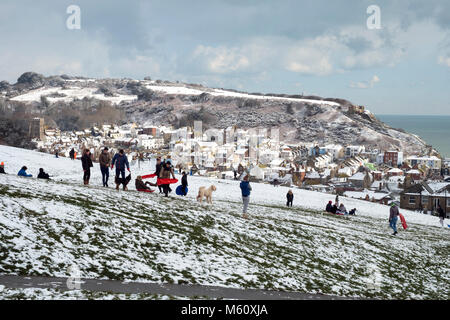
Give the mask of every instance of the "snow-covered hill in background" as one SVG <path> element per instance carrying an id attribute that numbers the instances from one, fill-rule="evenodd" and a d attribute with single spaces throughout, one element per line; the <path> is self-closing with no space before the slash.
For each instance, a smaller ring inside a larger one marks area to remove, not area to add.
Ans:
<path id="1" fill-rule="evenodd" d="M 237 91 L 232 89 L 210 88 L 202 85 L 156 80 L 110 79 L 91 79 L 71 77 L 66 75 L 45 77 L 32 72 L 27 72 L 20 77 L 17 83 L 12 85 L 6 82 L 0 82 L 0 98 L 5 99 L 4 106 L 13 103 L 25 103 L 42 116 L 53 117 L 52 112 L 57 109 L 76 101 L 78 106 L 89 105 L 94 109 L 97 101 L 107 101 L 124 112 L 124 121 L 160 125 L 187 126 L 192 119 L 203 121 L 205 127 L 222 129 L 231 126 L 246 129 L 253 128 L 258 129 L 279 128 L 281 140 L 288 143 L 311 142 L 324 144 L 335 143 L 350 145 L 362 145 L 383 150 L 398 149 L 414 154 L 425 152 L 427 144 L 416 136 L 390 127 L 380 121 L 366 108 L 365 112 L 353 112 L 354 105 L 345 99 L 310 96 L 268 93 L 250 93 Z M 85 105 L 79 101 L 89 100 Z"/>
<path id="2" fill-rule="evenodd" d="M 145 194 L 134 191 L 133 182 L 128 192 L 101 187 L 101 176 L 97 163 L 92 171 L 91 186 L 82 186 L 81 162 L 26 150 L 0 146 L 0 158 L 9 174 L 0 176 L 0 273 L 28 275 L 67 276 L 67 268 L 75 264 L 81 271 L 81 278 L 92 278 L 214 285 L 244 288 L 258 288 L 361 297 L 396 298 L 428 298 L 447 299 L 450 278 L 449 261 L 450 236 L 449 229 L 439 228 L 437 218 L 410 212 L 404 212 L 410 228 L 393 237 L 387 223 L 388 207 L 352 199 L 341 198 L 348 208 L 357 207 L 360 215 L 353 217 L 341 217 L 324 214 L 322 210 L 328 200 L 333 199 L 330 195 L 294 189 L 294 206 L 291 210 L 285 207 L 286 188 L 253 183 L 249 220 L 241 218 L 241 203 L 238 182 L 189 177 L 190 192 L 185 199 L 174 195 L 166 198 L 156 193 Z M 198 186 L 212 183 L 217 186 L 212 205 L 196 203 L 195 198 Z M 18 177 L 17 172 L 24 164 L 34 176 L 41 166 L 54 177 L 52 181 Z M 132 166 L 133 178 L 139 173 L 151 173 L 154 169 L 145 163 L 139 170 L 137 165 Z"/>

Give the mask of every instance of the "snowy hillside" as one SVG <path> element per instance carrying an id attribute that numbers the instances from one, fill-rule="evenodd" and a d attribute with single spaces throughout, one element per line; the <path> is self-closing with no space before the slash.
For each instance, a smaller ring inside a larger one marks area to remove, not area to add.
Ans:
<path id="1" fill-rule="evenodd" d="M 133 182 L 128 192 L 102 188 L 98 164 L 94 165 L 90 187 L 82 186 L 81 162 L 26 150 L 0 146 L 0 161 L 5 162 L 5 171 L 11 175 L 0 175 L 0 273 L 28 275 L 67 276 L 67 268 L 74 264 L 78 266 L 83 278 L 93 278 L 203 284 L 245 288 L 260 288 L 346 296 L 392 298 L 448 298 L 450 238 L 449 229 L 440 228 L 437 218 L 410 212 L 404 212 L 410 228 L 393 238 L 387 224 L 388 207 L 352 199 L 341 198 L 347 208 L 358 207 L 359 216 L 347 218 L 323 214 L 322 209 L 333 196 L 294 189 L 294 209 L 284 207 L 286 188 L 253 183 L 250 210 L 251 220 L 242 219 L 238 182 L 189 177 L 189 193 L 187 198 L 172 196 L 166 199 L 158 194 L 144 194 L 134 191 Z M 213 205 L 199 204 L 194 200 L 199 185 L 217 185 Z M 53 181 L 44 181 L 33 178 L 22 178 L 15 175 L 24 164 L 34 176 L 41 166 L 53 177 Z M 146 162 L 140 171 L 135 164 L 132 168 L 133 178 L 139 173 L 150 173 L 154 170 Z M 378 290 L 371 290 L 374 282 Z"/>

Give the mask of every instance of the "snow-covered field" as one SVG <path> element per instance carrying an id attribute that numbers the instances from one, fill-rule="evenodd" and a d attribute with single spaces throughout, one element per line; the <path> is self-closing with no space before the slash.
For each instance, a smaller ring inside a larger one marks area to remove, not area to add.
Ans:
<path id="1" fill-rule="evenodd" d="M 332 195 L 294 189 L 294 209 L 284 207 L 287 188 L 254 183 L 251 197 L 250 220 L 241 219 L 241 203 L 238 182 L 225 180 L 211 180 L 199 177 L 189 177 L 189 193 L 186 199 L 173 195 L 167 199 L 157 194 L 144 194 L 134 191 L 134 182 L 126 192 L 101 187 L 101 175 L 97 163 L 92 170 L 91 187 L 82 186 L 81 162 L 26 150 L 0 146 L 0 161 L 5 161 L 5 170 L 11 175 L 0 175 L 0 273 L 25 275 L 68 276 L 67 267 L 77 265 L 83 278 L 95 278 L 214 285 L 244 288 L 262 288 L 346 296 L 392 298 L 429 298 L 448 299 L 450 238 L 449 228 L 440 228 L 437 217 L 403 211 L 410 228 L 393 237 L 388 226 L 388 207 L 359 200 L 340 197 L 347 208 L 357 207 L 359 216 L 349 218 L 324 214 L 322 210 L 328 200 L 335 199 Z M 212 184 L 217 186 L 212 205 L 195 203 L 196 192 L 199 186 Z M 53 182 L 15 176 L 24 164 L 34 176 L 42 166 L 53 178 Z M 136 163 L 132 168 L 133 177 L 141 173 L 151 173 L 154 169 L 146 162 L 139 171 Z"/>
<path id="2" fill-rule="evenodd" d="M 48 101 L 52 103 L 60 101 L 69 102 L 75 99 L 82 99 L 86 97 L 90 98 L 94 98 L 100 100 L 109 101 L 113 104 L 118 104 L 124 101 L 132 101 L 137 99 L 137 96 L 133 95 L 119 95 L 111 97 L 110 96 L 106 96 L 102 93 L 98 93 L 98 88 L 92 87 L 86 87 L 84 88 L 80 87 L 75 86 L 65 89 L 61 88 L 63 87 L 43 88 L 36 89 L 30 91 L 25 94 L 17 96 L 11 99 L 12 101 L 29 102 L 34 101 L 39 102 L 42 96 L 47 96 L 56 93 L 66 95 L 61 97 L 47 97 Z"/>

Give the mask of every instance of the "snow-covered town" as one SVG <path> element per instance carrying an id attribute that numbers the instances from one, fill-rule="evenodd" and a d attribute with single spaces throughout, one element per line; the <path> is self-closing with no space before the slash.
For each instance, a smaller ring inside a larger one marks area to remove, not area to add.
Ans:
<path id="1" fill-rule="evenodd" d="M 67 158 L 70 150 L 74 149 L 76 158 L 81 158 L 81 150 L 90 149 L 96 162 L 102 149 L 108 147 L 112 156 L 119 148 L 123 148 L 133 162 L 152 161 L 158 156 L 171 157 L 178 172 L 185 171 L 191 175 L 195 175 L 223 179 L 237 179 L 244 171 L 250 174 L 250 181 L 270 183 L 274 185 L 294 186 L 310 190 L 330 193 L 373 202 L 388 204 L 394 200 L 399 202 L 401 207 L 426 213 L 434 213 L 439 202 L 446 205 L 446 212 L 450 213 L 450 159 L 442 159 L 432 152 L 428 155 L 407 155 L 400 151 L 368 149 L 363 145 L 322 145 L 315 143 L 286 144 L 281 141 L 278 130 L 245 130 L 234 127 L 223 129 L 204 129 L 201 122 L 195 122 L 194 127 L 184 127 L 176 129 L 164 126 L 140 125 L 135 123 L 119 126 L 112 124 L 97 126 L 81 131 L 64 132 L 54 128 L 47 128 L 43 119 L 35 118 L 30 125 L 30 133 L 36 143 L 38 150 Z"/>

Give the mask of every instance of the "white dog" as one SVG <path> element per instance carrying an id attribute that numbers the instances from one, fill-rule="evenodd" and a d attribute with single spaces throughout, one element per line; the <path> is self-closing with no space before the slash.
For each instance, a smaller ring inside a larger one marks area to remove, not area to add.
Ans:
<path id="1" fill-rule="evenodd" d="M 203 199 L 203 197 L 205 197 L 207 202 L 211 204 L 212 202 L 212 192 L 215 191 L 216 191 L 216 187 L 213 185 L 212 184 L 209 188 L 203 187 L 205 186 L 200 187 L 198 192 L 197 201 L 199 201 L 201 203 Z"/>

